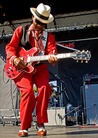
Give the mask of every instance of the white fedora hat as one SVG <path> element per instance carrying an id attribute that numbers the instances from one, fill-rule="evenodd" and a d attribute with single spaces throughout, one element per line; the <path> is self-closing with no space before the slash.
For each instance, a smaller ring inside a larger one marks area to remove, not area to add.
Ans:
<path id="1" fill-rule="evenodd" d="M 35 17 L 41 22 L 47 24 L 53 21 L 54 19 L 53 15 L 49 13 L 51 12 L 51 10 L 50 6 L 46 5 L 45 5 L 42 3 L 41 3 L 36 7 L 38 8 L 30 8 L 31 13 L 35 16 L 33 17 Z"/>

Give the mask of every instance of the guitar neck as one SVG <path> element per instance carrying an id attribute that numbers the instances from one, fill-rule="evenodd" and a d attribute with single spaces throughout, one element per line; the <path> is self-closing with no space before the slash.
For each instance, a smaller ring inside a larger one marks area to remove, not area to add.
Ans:
<path id="1" fill-rule="evenodd" d="M 47 59 L 51 56 L 49 55 L 45 55 L 43 56 L 31 56 L 33 57 L 30 56 L 28 57 L 27 62 L 33 62 L 40 61 L 44 61 L 49 60 Z M 72 53 L 65 53 L 67 54 L 63 54 L 51 55 L 57 57 L 59 59 L 68 58 L 72 56 Z"/>

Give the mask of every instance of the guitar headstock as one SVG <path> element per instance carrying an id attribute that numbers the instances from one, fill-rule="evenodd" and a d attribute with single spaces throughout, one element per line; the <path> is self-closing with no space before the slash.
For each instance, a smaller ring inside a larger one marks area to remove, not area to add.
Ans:
<path id="1" fill-rule="evenodd" d="M 84 60 L 87 64 L 91 57 L 91 52 L 87 50 L 88 51 L 83 50 L 81 51 L 75 51 L 74 54 L 74 58 L 73 56 L 74 60 L 80 61 L 78 60 L 81 60 L 81 64 Z"/>

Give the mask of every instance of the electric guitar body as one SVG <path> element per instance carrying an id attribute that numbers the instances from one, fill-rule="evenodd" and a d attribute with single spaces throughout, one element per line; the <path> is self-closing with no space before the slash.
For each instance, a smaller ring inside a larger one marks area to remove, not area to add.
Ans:
<path id="1" fill-rule="evenodd" d="M 34 65 L 39 62 L 42 61 L 49 60 L 47 59 L 51 56 L 49 55 L 40 55 L 39 57 L 39 52 L 36 47 L 32 48 L 29 50 L 25 50 L 24 48 L 20 47 L 19 47 L 17 51 L 17 57 L 19 57 L 24 60 L 24 61 L 26 64 L 27 65 L 25 69 L 21 70 L 11 64 L 9 60 L 6 60 L 5 68 L 3 69 L 5 69 L 5 73 L 7 77 L 11 79 L 15 79 L 16 78 L 24 73 L 31 73 L 33 74 L 35 72 Z M 55 55 L 51 55 L 57 57 L 59 59 L 68 58 L 72 58 L 77 61 L 79 60 L 84 61 L 88 62 L 86 61 L 90 60 L 91 56 L 90 51 L 83 51 L 85 50 L 81 51 L 77 50 L 77 51 L 70 53 L 63 53 Z"/>
<path id="2" fill-rule="evenodd" d="M 3 69 L 5 69 L 5 73 L 8 78 L 13 79 L 14 79 L 26 72 L 27 73 L 34 73 L 35 72 L 34 68 L 34 64 L 37 62 L 32 63 L 28 63 L 25 69 L 23 70 L 21 70 L 11 64 L 9 60 L 6 60 L 5 68 Z M 28 56 L 34 56 L 38 54 L 38 49 L 37 51 L 36 47 L 33 48 L 29 50 L 25 50 L 24 48 L 20 47 L 19 47 L 17 51 L 17 57 L 19 57 L 24 60 L 25 63 L 27 63 L 27 60 Z"/>

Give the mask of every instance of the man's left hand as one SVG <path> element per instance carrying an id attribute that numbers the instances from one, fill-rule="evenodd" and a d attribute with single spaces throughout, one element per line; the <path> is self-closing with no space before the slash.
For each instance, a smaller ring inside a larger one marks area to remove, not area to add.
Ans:
<path id="1" fill-rule="evenodd" d="M 56 63 L 60 60 L 56 57 L 56 54 L 54 50 L 53 53 L 55 55 L 50 55 L 49 59 L 48 57 L 48 62 L 54 66 L 56 64 L 58 64 Z"/>

